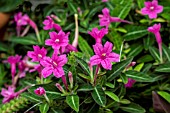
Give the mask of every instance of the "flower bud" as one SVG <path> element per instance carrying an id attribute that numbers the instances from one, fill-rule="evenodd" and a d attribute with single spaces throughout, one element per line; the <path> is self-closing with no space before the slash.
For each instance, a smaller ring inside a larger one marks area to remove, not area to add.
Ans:
<path id="1" fill-rule="evenodd" d="M 72 89 L 73 86 L 73 79 L 72 72 L 69 71 L 68 75 L 70 84 Z"/>
<path id="2" fill-rule="evenodd" d="M 60 91 L 64 93 L 65 92 L 61 85 L 58 83 L 56 83 L 56 86 Z"/>
<path id="3" fill-rule="evenodd" d="M 34 91 L 35 94 L 40 96 L 45 94 L 45 89 L 42 87 L 40 87 L 35 90 Z"/>

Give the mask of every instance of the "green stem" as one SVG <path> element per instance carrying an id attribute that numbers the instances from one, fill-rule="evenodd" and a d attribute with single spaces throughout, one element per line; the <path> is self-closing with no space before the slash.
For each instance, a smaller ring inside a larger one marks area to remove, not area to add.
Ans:
<path id="1" fill-rule="evenodd" d="M 50 103 L 50 101 L 46 94 L 44 94 L 44 96 L 46 100 L 48 103 L 49 105 Z"/>
<path id="2" fill-rule="evenodd" d="M 36 28 L 35 31 L 37 38 L 37 39 L 39 43 L 40 45 L 41 43 L 41 38 L 40 37 L 38 28 Z"/>

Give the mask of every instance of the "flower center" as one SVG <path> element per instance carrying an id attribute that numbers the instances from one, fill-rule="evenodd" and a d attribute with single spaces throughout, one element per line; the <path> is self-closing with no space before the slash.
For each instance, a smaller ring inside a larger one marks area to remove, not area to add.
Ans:
<path id="1" fill-rule="evenodd" d="M 37 57 L 42 58 L 42 55 L 40 54 L 37 55 L 39 56 Z"/>
<path id="2" fill-rule="evenodd" d="M 104 53 L 101 55 L 105 57 L 106 55 L 106 53 Z"/>
<path id="3" fill-rule="evenodd" d="M 57 65 L 57 63 L 53 61 L 53 63 L 56 67 Z"/>
<path id="4" fill-rule="evenodd" d="M 154 9 L 153 5 L 151 8 L 150 6 L 150 10 L 154 10 Z"/>
<path id="5" fill-rule="evenodd" d="M 57 39 L 56 38 L 55 42 L 59 42 L 61 40 Z"/>

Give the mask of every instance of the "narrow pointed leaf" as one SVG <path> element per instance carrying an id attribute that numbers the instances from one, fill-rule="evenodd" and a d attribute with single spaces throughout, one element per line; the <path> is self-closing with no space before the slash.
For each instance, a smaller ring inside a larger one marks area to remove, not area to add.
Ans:
<path id="1" fill-rule="evenodd" d="M 152 56 L 155 60 L 160 61 L 160 56 L 157 48 L 153 47 L 149 47 L 149 50 Z"/>
<path id="2" fill-rule="evenodd" d="M 49 105 L 46 103 L 44 103 L 40 105 L 39 109 L 41 113 L 47 113 L 49 109 Z"/>
<path id="3" fill-rule="evenodd" d="M 130 113 L 145 113 L 147 111 L 139 105 L 134 103 L 133 103 L 129 104 L 130 105 L 123 107 L 119 107 L 124 111 Z"/>
<path id="4" fill-rule="evenodd" d="M 168 93 L 164 91 L 158 91 L 157 93 L 167 101 L 170 103 L 170 93 Z"/>
<path id="5" fill-rule="evenodd" d="M 112 66 L 112 70 L 110 71 L 108 71 L 107 75 L 109 75 L 107 79 L 109 81 L 111 81 L 121 73 L 126 67 L 127 66 L 131 63 L 133 58 L 131 57 L 129 58 L 128 58 L 125 60 L 115 64 L 115 65 Z"/>
<path id="6" fill-rule="evenodd" d="M 92 93 L 92 96 L 95 102 L 101 106 L 105 106 L 106 102 L 106 98 L 105 93 L 102 88 L 101 86 L 97 86 L 95 87 L 94 88 L 94 89 Z"/>
<path id="7" fill-rule="evenodd" d="M 162 48 L 163 52 L 168 60 L 169 62 L 170 60 L 170 49 L 164 44 L 162 44 Z"/>
<path id="8" fill-rule="evenodd" d="M 160 72 L 165 72 L 170 73 L 170 63 L 165 63 L 167 64 L 163 64 L 156 68 L 155 71 Z"/>
<path id="9" fill-rule="evenodd" d="M 120 101 L 118 96 L 113 93 L 114 92 L 109 91 L 105 91 L 105 94 L 117 102 L 119 102 Z"/>
<path id="10" fill-rule="evenodd" d="M 66 97 L 66 101 L 69 106 L 74 110 L 77 112 L 79 111 L 79 97 L 76 95 L 69 95 Z"/>

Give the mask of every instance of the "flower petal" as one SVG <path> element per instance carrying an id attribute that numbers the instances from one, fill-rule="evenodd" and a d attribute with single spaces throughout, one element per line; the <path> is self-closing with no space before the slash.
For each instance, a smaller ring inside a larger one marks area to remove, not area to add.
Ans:
<path id="1" fill-rule="evenodd" d="M 112 69 L 112 65 L 110 61 L 106 59 L 101 61 L 101 65 L 102 65 L 104 69 L 111 70 Z"/>
<path id="2" fill-rule="evenodd" d="M 53 68 L 51 67 L 46 67 L 41 71 L 43 72 L 41 72 L 44 78 L 45 78 L 51 75 L 53 71 Z"/>
<path id="3" fill-rule="evenodd" d="M 91 66 L 96 65 L 101 63 L 101 58 L 97 55 L 95 55 L 90 58 L 90 64 L 93 65 Z"/>
<path id="4" fill-rule="evenodd" d="M 93 48 L 96 55 L 100 55 L 102 52 L 103 48 L 102 44 L 98 43 L 97 42 L 94 46 L 93 44 Z"/>
<path id="5" fill-rule="evenodd" d="M 103 50 L 105 53 L 109 53 L 112 52 L 113 44 L 107 41 L 104 46 Z"/>
<path id="6" fill-rule="evenodd" d="M 63 76 L 64 75 L 64 71 L 62 67 L 58 67 L 56 68 L 55 68 L 53 73 L 55 77 L 59 78 Z"/>

